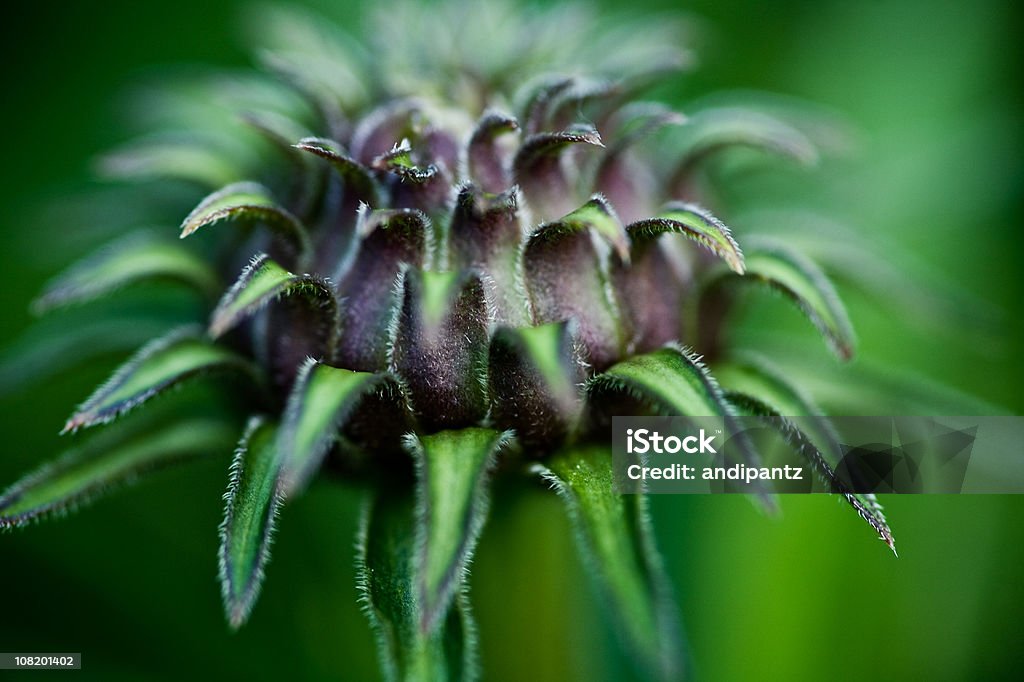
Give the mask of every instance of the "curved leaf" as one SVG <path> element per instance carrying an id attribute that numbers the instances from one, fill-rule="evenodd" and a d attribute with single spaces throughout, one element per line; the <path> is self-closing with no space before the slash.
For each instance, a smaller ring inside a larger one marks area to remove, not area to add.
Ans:
<path id="1" fill-rule="evenodd" d="M 638 402 L 645 408 L 664 416 L 704 417 L 720 416 L 728 420 L 735 416 L 735 411 L 723 394 L 718 384 L 698 357 L 688 350 L 670 345 L 653 352 L 628 358 L 591 379 L 587 386 L 591 408 L 598 411 L 619 408 L 609 398 L 623 396 Z M 760 457 L 749 440 L 738 434 L 734 439 L 738 452 L 748 466 L 760 468 Z M 765 510 L 771 512 L 775 510 L 774 500 L 763 485 L 758 485 L 758 501 Z"/>
<path id="2" fill-rule="evenodd" d="M 563 154 L 572 146 L 582 144 L 603 147 L 603 143 L 596 129 L 589 127 L 580 127 L 558 132 L 533 134 L 525 139 L 513 159 L 513 178 L 521 188 L 532 209 L 541 218 L 556 216 L 569 210 L 575 205 L 577 195 L 562 163 Z"/>
<path id="3" fill-rule="evenodd" d="M 222 187 L 237 180 L 242 173 L 242 168 L 230 161 L 224 151 L 200 136 L 155 135 L 137 139 L 100 157 L 97 163 L 99 173 L 110 178 L 127 180 L 176 179 L 192 182 L 207 188 Z"/>
<path id="4" fill-rule="evenodd" d="M 743 256 L 728 227 L 708 211 L 698 205 L 672 201 L 659 216 L 629 224 L 626 229 L 636 248 L 644 248 L 663 234 L 670 233 L 681 234 L 694 241 L 724 260 L 734 272 L 742 275 L 745 269 Z"/>
<path id="5" fill-rule="evenodd" d="M 584 378 L 584 370 L 575 350 L 570 323 L 562 322 L 522 328 L 499 327 L 492 336 L 489 355 L 489 385 L 492 403 L 491 417 L 497 425 L 514 429 L 517 437 L 529 454 L 558 444 L 574 432 L 580 417 L 582 405 L 580 387 Z"/>
<path id="6" fill-rule="evenodd" d="M 620 637 L 634 654 L 634 660 L 655 679 L 676 680 L 682 676 L 681 638 L 676 611 L 666 575 L 655 546 L 644 494 L 621 495 L 614 492 L 612 486 L 612 465 L 610 452 L 599 445 L 562 451 L 544 465 L 535 465 L 534 469 L 549 482 L 566 504 L 587 572 L 592 576 L 616 623 Z"/>
<path id="7" fill-rule="evenodd" d="M 626 236 L 621 225 L 602 198 L 596 197 L 580 209 L 555 222 L 543 224 L 529 237 L 523 257 L 526 283 L 536 323 L 558 322 L 571 319 L 576 320 L 581 341 L 588 351 L 588 360 L 599 369 L 606 367 L 620 357 L 624 349 L 625 331 L 622 327 L 620 313 L 607 284 L 607 272 L 591 236 L 592 232 L 598 234 L 616 250 L 624 260 L 628 259 Z"/>
<path id="8" fill-rule="evenodd" d="M 385 487 L 365 508 L 360 528 L 357 551 L 357 584 L 363 609 L 375 633 L 385 679 L 393 681 L 434 680 L 477 680 L 475 627 L 464 595 L 460 594 L 445 618 L 430 630 L 423 630 L 424 619 L 417 584 L 417 537 L 414 495 Z"/>
<path id="9" fill-rule="evenodd" d="M 489 316 L 482 283 L 478 277 L 470 273 L 429 272 L 407 269 L 399 282 L 401 302 L 391 342 L 390 367 L 400 378 L 421 428 L 429 431 L 475 424 L 485 416 L 487 408 L 486 376 Z"/>
<path id="10" fill-rule="evenodd" d="M 339 295 L 345 298 L 341 311 L 341 333 L 337 356 L 338 364 L 358 371 L 379 371 L 387 368 L 387 344 L 390 328 L 398 303 L 394 288 L 403 264 L 412 267 L 422 267 L 433 243 L 430 220 L 422 212 L 413 210 L 380 210 L 374 211 L 364 208 L 360 215 L 358 230 L 358 247 L 338 286 Z"/>
<path id="11" fill-rule="evenodd" d="M 238 182 L 230 185 L 204 198 L 186 218 L 181 225 L 181 237 L 185 238 L 201 228 L 226 219 L 258 221 L 267 225 L 275 236 L 294 249 L 297 254 L 303 255 L 308 253 L 311 248 L 306 230 L 299 220 L 285 209 L 278 205 L 263 186 L 252 182 Z"/>
<path id="12" fill-rule="evenodd" d="M 376 391 L 394 389 L 394 380 L 386 375 L 352 371 L 321 364 L 310 358 L 299 371 L 290 395 L 279 434 L 278 447 L 284 459 L 281 481 L 281 493 L 287 498 L 304 487 L 317 471 L 331 444 L 346 420 L 364 397 Z"/>
<path id="13" fill-rule="evenodd" d="M 728 390 L 725 397 L 743 414 L 761 417 L 778 431 L 811 465 L 817 474 L 845 498 L 855 510 L 895 552 L 894 540 L 881 506 L 873 494 L 856 493 L 845 488 L 841 481 L 836 479 L 832 462 L 838 462 L 842 455 L 837 435 L 825 416 L 818 419 L 804 419 L 794 422 L 790 417 L 810 417 L 822 414 L 819 408 L 790 382 L 775 370 L 769 368 L 762 362 L 744 362 L 715 368 L 718 379 Z"/>
<path id="14" fill-rule="evenodd" d="M 42 385 L 52 378 L 72 368 L 84 366 L 108 354 L 115 354 L 122 357 L 154 337 L 159 336 L 182 323 L 183 319 L 168 319 L 157 316 L 128 315 L 109 318 L 93 319 L 76 316 L 75 321 L 67 321 L 62 314 L 59 319 L 53 316 L 32 327 L 0 351 L 0 396 L 6 396 L 30 387 Z"/>
<path id="15" fill-rule="evenodd" d="M 239 119 L 250 127 L 263 138 L 272 144 L 280 152 L 296 163 L 296 167 L 301 169 L 310 158 L 297 153 L 295 141 L 309 136 L 309 128 L 295 117 L 269 109 L 244 111 L 238 115 Z"/>
<path id="16" fill-rule="evenodd" d="M 537 133 L 525 139 L 515 157 L 513 167 L 517 181 L 521 184 L 535 184 L 539 170 L 546 169 L 548 164 L 552 159 L 556 160 L 565 149 L 577 144 L 586 144 L 604 148 L 603 142 L 597 130 L 593 128 L 571 128 L 560 132 Z"/>
<path id="17" fill-rule="evenodd" d="M 682 125 L 688 121 L 686 116 L 667 107 L 659 102 L 639 101 L 625 105 L 611 116 L 609 122 L 609 129 L 613 130 L 614 134 L 601 165 L 605 165 L 627 149 L 665 126 L 675 126 Z"/>
<path id="18" fill-rule="evenodd" d="M 22 526 L 35 519 L 66 513 L 86 504 L 109 489 L 135 481 L 142 475 L 193 457 L 214 454 L 228 449 L 235 436 L 235 430 L 230 425 L 207 419 L 191 419 L 156 426 L 151 419 L 103 431 L 83 445 L 71 450 L 55 461 L 44 465 L 0 494 L 0 529 Z"/>
<path id="19" fill-rule="evenodd" d="M 732 413 L 718 385 L 699 358 L 688 350 L 670 346 L 647 354 L 634 356 L 618 363 L 589 381 L 587 389 L 590 394 L 626 392 L 639 399 L 659 414 L 667 416 L 726 416 Z"/>
<path id="20" fill-rule="evenodd" d="M 610 203 L 602 195 L 595 195 L 582 206 L 551 224 L 545 232 L 545 236 L 562 233 L 573 233 L 589 229 L 593 231 L 611 246 L 617 256 L 624 262 L 629 262 L 629 243 L 628 236 Z"/>
<path id="21" fill-rule="evenodd" d="M 336 332 L 338 315 L 337 304 L 333 291 L 326 281 L 311 275 L 295 275 L 283 269 L 264 253 L 253 258 L 234 285 L 224 295 L 211 316 L 209 334 L 216 339 L 278 297 L 299 296 L 329 318 L 328 327 Z M 333 353 L 334 339 L 330 338 L 325 353 L 328 358 Z"/>
<path id="22" fill-rule="evenodd" d="M 734 271 L 742 273 L 744 269 L 743 256 L 726 226 L 704 209 L 694 205 L 675 202 L 668 205 L 660 216 L 637 221 L 625 227 L 632 241 L 632 262 L 628 266 L 616 260 L 612 261 L 612 280 L 621 299 L 623 313 L 630 323 L 633 346 L 636 352 L 646 352 L 683 337 L 683 312 L 691 274 L 670 257 L 669 245 L 659 238 L 666 233 L 682 234 L 725 260 Z"/>
<path id="23" fill-rule="evenodd" d="M 78 263 L 49 284 L 33 305 L 35 311 L 41 313 L 60 306 L 92 300 L 111 292 L 143 281 L 152 280 L 181 282 L 206 295 L 214 295 L 220 288 L 219 277 L 205 261 L 177 244 L 162 242 L 149 233 L 133 235 L 109 245 Z"/>
<path id="24" fill-rule="evenodd" d="M 467 144 L 467 167 L 469 178 L 485 192 L 496 194 L 507 191 L 511 183 L 506 160 L 497 141 L 498 136 L 517 131 L 519 127 L 518 121 L 513 117 L 489 110 L 478 122 Z"/>
<path id="25" fill-rule="evenodd" d="M 552 74 L 543 74 L 528 81 L 520 88 L 515 97 L 516 105 L 515 110 L 520 112 L 525 131 L 529 136 L 540 132 L 547 117 L 549 108 L 559 94 L 573 86 L 575 78 Z"/>
<path id="26" fill-rule="evenodd" d="M 195 327 L 185 327 L 176 330 L 146 345 L 116 371 L 111 378 L 82 403 L 64 426 L 63 432 L 74 431 L 80 428 L 108 422 L 168 388 L 197 375 L 217 370 L 232 369 L 252 373 L 252 367 L 247 361 L 233 352 L 202 339 Z"/>
<path id="27" fill-rule="evenodd" d="M 624 107 L 609 118 L 608 129 L 612 131 L 608 148 L 601 157 L 593 174 L 593 189 L 606 195 L 624 220 L 636 220 L 650 214 L 651 206 L 655 204 L 655 194 L 659 190 L 657 178 L 650 168 L 645 167 L 631 151 L 632 147 L 665 125 L 681 125 L 686 119 L 681 115 L 659 104 L 647 102 L 638 102 Z"/>
<path id="28" fill-rule="evenodd" d="M 611 281 L 619 301 L 622 314 L 627 323 L 630 334 L 629 347 L 633 353 L 645 353 L 681 339 L 684 333 L 683 316 L 687 295 L 691 290 L 691 272 L 672 257 L 666 244 L 657 241 L 641 246 L 634 245 L 631 251 L 631 261 L 627 264 L 616 258 L 612 259 L 610 270 Z"/>
<path id="29" fill-rule="evenodd" d="M 822 334 L 830 347 L 841 360 L 849 360 L 853 355 L 856 341 L 847 313 L 834 288 L 822 271 L 810 261 L 782 246 L 763 240 L 748 244 L 748 251 L 745 259 L 746 275 L 741 278 L 732 278 L 733 282 L 759 282 L 783 294 L 798 306 Z"/>
<path id="30" fill-rule="evenodd" d="M 230 471 L 228 488 L 225 494 L 225 515 L 220 526 L 219 575 L 226 614 L 232 627 L 237 629 L 245 622 L 258 596 L 270 550 L 277 515 L 282 502 L 278 487 L 280 459 L 275 443 L 277 430 L 276 425 L 254 416 L 250 421 L 236 449 Z"/>
<path id="31" fill-rule="evenodd" d="M 730 392 L 727 397 L 739 410 L 747 415 L 761 417 L 768 424 L 774 427 L 811 465 L 814 471 L 837 492 L 845 498 L 859 515 L 870 525 L 895 554 L 894 538 L 883 513 L 881 506 L 872 494 L 861 494 L 853 492 L 840 480 L 836 478 L 834 470 L 827 461 L 815 438 L 786 416 L 782 415 L 773 407 L 755 397 L 736 392 Z"/>
<path id="32" fill-rule="evenodd" d="M 325 138 L 305 137 L 295 144 L 295 148 L 315 155 L 328 161 L 338 173 L 344 181 L 346 192 L 350 192 L 355 198 L 373 206 L 381 205 L 380 190 L 369 169 L 343 153 L 340 143 Z"/>
<path id="33" fill-rule="evenodd" d="M 488 480 L 498 452 L 511 438 L 511 433 L 482 428 L 467 428 L 418 437 L 410 434 L 406 443 L 416 463 L 418 475 L 417 492 L 417 581 L 418 599 L 421 609 L 421 631 L 433 631 L 446 615 L 457 592 L 463 587 L 470 559 L 485 521 L 489 507 Z"/>
<path id="34" fill-rule="evenodd" d="M 570 87 L 561 90 L 550 98 L 542 127 L 548 129 L 558 129 L 569 125 L 580 118 L 590 119 L 594 117 L 584 115 L 584 109 L 592 102 L 604 100 L 606 105 L 619 96 L 621 91 L 618 83 L 603 79 L 576 77 Z"/>
<path id="35" fill-rule="evenodd" d="M 522 265 L 524 234 L 519 191 L 514 188 L 496 196 L 479 190 L 472 185 L 465 185 L 459 193 L 451 219 L 449 234 L 450 250 L 450 264 L 453 269 L 472 269 L 487 279 L 487 295 L 497 322 L 518 326 L 529 324 L 529 309 L 522 276 Z"/>
<path id="36" fill-rule="evenodd" d="M 818 151 L 812 142 L 800 131 L 779 119 L 763 113 L 736 107 L 720 107 L 702 111 L 692 115 L 688 124 L 689 139 L 676 171 L 672 177 L 670 187 L 677 190 L 685 184 L 696 168 L 713 155 L 727 149 L 739 146 L 757 148 L 789 158 L 803 165 L 814 165 L 818 160 Z"/>

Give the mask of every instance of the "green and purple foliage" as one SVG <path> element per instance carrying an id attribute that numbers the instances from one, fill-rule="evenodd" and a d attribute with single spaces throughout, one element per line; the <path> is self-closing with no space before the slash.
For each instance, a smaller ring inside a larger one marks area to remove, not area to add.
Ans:
<path id="1" fill-rule="evenodd" d="M 229 380 L 230 416 L 129 417 L 0 494 L 0 527 L 12 527 L 74 508 L 110 487 L 172 463 L 236 448 L 229 474 L 218 561 L 225 609 L 232 627 L 243 625 L 258 598 L 277 519 L 321 471 L 344 477 L 370 491 L 358 541 L 359 590 L 389 679 L 469 679 L 478 675 L 467 578 L 476 542 L 484 529 L 493 478 L 551 487 L 565 502 L 583 555 L 618 633 L 640 668 L 655 679 L 682 675 L 681 635 L 642 497 L 614 495 L 608 429 L 613 414 L 724 415 L 784 416 L 821 413 L 801 390 L 768 364 L 735 356 L 727 334 L 734 291 L 747 285 L 782 294 L 801 310 L 841 361 L 854 355 L 854 337 L 843 305 L 822 270 L 783 241 L 733 239 L 704 168 L 711 159 L 750 147 L 813 166 L 819 155 L 812 134 L 781 118 L 729 105 L 681 113 L 643 99 L 646 90 L 690 64 L 670 21 L 605 28 L 579 6 L 539 13 L 466 3 L 425 10 L 411 3 L 390 11 L 371 48 L 315 18 L 274 9 L 262 17 L 261 73 L 171 86 L 151 106 L 178 129 L 143 138 L 106 157 L 103 169 L 123 179 L 167 178 L 206 188 L 207 195 L 181 223 L 181 243 L 164 230 L 135 234 L 106 247 L 54 281 L 36 303 L 40 311 L 64 307 L 151 281 L 194 290 L 207 302 L 206 323 L 181 326 L 144 346 L 71 414 L 66 432 L 114 421 L 189 379 Z M 783 433 L 822 478 L 832 477 L 825 436 L 789 428 Z M 844 497 L 891 548 L 894 539 L 874 497 L 849 493 Z M 476 29 L 450 37 L 458 25 L 472 22 Z M 162 181 L 137 190 L 162 192 Z M 651 138 L 675 142 L 652 149 Z"/>

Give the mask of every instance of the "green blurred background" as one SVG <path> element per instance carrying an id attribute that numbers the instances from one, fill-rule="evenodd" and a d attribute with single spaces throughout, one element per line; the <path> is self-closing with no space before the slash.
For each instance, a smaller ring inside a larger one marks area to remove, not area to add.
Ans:
<path id="1" fill-rule="evenodd" d="M 1018 16 L 1010 2 L 752 2 L 695 0 L 684 8 L 694 15 L 701 68 L 664 93 L 680 102 L 720 88 L 765 90 L 805 98 L 842 113 L 858 132 L 858 152 L 827 164 L 820 176 L 773 170 L 736 178 L 733 198 L 738 207 L 808 205 L 898 252 L 881 251 L 898 270 L 913 258 L 915 274 L 931 270 L 950 301 L 981 300 L 966 317 L 920 326 L 863 293 L 841 289 L 861 339 L 859 368 L 872 367 L 886 375 L 921 374 L 981 400 L 967 403 L 977 411 L 1024 413 L 1021 304 L 1021 109 Z M 901 550 L 898 560 L 837 499 L 786 497 L 782 520 L 765 519 L 743 498 L 662 496 L 653 500 L 654 523 L 672 576 L 695 670 L 702 679 L 1019 679 L 1024 668 L 1024 498 L 907 496 L 884 500 Z M 180 679 L 199 670 L 224 678 L 376 679 L 372 638 L 355 602 L 352 560 L 358 493 L 321 483 L 284 515 L 263 595 L 248 627 L 230 635 L 221 614 L 214 556 L 228 453 L 112 495 L 74 518 L 0 536 L 0 651 L 82 651 L 89 679 Z M 58 226 L 40 227 L 39 207 L 90 182 L 89 164 L 97 153 L 126 138 L 121 92 L 164 63 L 242 66 L 248 63 L 236 26 L 241 3 L 189 0 L 147 4 L 110 0 L 104 3 L 65 2 L 7 9 L 2 28 L 4 167 L 0 255 L 3 277 L 0 343 L 10 343 L 30 324 L 26 303 L 68 255 L 61 247 L 89 232 L 65 211 Z M 601 622 L 557 501 L 543 493 L 500 489 L 474 566 L 472 588 L 487 679 L 618 679 L 629 674 Z M 0 482 L 8 483 L 63 447 L 56 434 L 71 407 L 116 365 L 112 359 L 0 399 Z M 748 314 L 739 341 L 771 349 L 771 338 L 760 337 L 761 321 L 814 338 L 785 304 L 769 300 Z M 677 3 L 636 0 L 630 11 L 672 11 Z M 756 212 L 739 210 L 737 231 L 756 232 Z M 827 356 L 816 344 L 798 352 L 814 363 Z"/>

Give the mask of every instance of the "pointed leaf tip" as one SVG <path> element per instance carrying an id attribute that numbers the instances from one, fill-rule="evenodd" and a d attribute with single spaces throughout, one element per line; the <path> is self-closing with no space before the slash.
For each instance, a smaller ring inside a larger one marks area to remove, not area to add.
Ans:
<path id="1" fill-rule="evenodd" d="M 669 583 L 655 545 L 645 496 L 641 494 L 621 495 L 613 491 L 611 453 L 604 448 L 592 446 L 567 449 L 550 458 L 546 466 L 535 465 L 534 470 L 549 482 L 565 503 L 586 568 L 615 618 L 618 633 L 627 648 L 634 653 L 634 659 L 653 679 L 678 680 L 683 673 L 680 631 Z"/>
<path id="2" fill-rule="evenodd" d="M 293 296 L 302 297 L 318 315 L 322 314 L 327 318 L 326 327 L 331 330 L 336 330 L 338 325 L 337 303 L 332 288 L 326 280 L 310 275 L 295 275 L 285 270 L 265 254 L 260 254 L 245 268 L 234 285 L 224 295 L 211 316 L 208 333 L 214 338 L 218 338 L 276 298 Z M 334 339 L 332 333 L 323 352 L 328 357 L 333 353 Z"/>
<path id="3" fill-rule="evenodd" d="M 220 526 L 219 573 L 226 616 L 232 628 L 237 629 L 246 621 L 259 593 L 269 555 L 276 519 L 282 500 L 278 486 L 281 461 L 276 445 L 276 425 L 254 416 L 250 421 L 237 447 L 231 466 L 227 491 L 224 496 L 225 502 L 224 518 Z"/>
<path id="4" fill-rule="evenodd" d="M 281 491 L 285 498 L 291 497 L 305 486 L 318 470 L 336 436 L 364 397 L 376 391 L 395 386 L 394 379 L 388 375 L 354 371 L 333 367 L 309 359 L 300 369 L 290 395 L 279 435 L 278 447 L 284 459 L 281 477 Z"/>
<path id="5" fill-rule="evenodd" d="M 895 555 L 896 551 L 894 537 L 883 512 L 882 507 L 873 494 L 854 493 L 836 475 L 834 469 L 826 457 L 826 453 L 836 451 L 839 446 L 837 441 L 829 443 L 834 436 L 826 431 L 823 439 L 820 428 L 813 431 L 800 428 L 806 424 L 802 419 L 799 423 L 779 413 L 778 409 L 757 397 L 738 392 L 730 392 L 726 395 L 742 414 L 760 417 L 771 426 L 801 455 L 807 460 L 814 472 L 836 492 L 844 497 L 857 514 L 877 533 Z"/>
<path id="6" fill-rule="evenodd" d="M 357 549 L 357 582 L 364 611 L 374 631 L 385 678 L 391 680 L 476 680 L 476 645 L 475 628 L 465 595 L 457 593 L 452 609 L 430 629 L 424 630 L 422 605 L 418 597 L 419 556 L 417 549 L 420 540 L 414 495 L 409 491 L 385 487 L 379 491 L 365 508 L 360 527 Z"/>
<path id="7" fill-rule="evenodd" d="M 783 294 L 795 304 L 821 333 L 829 346 L 841 360 L 849 360 L 854 356 L 856 341 L 854 332 L 845 308 L 832 284 L 827 277 L 814 263 L 782 245 L 766 240 L 760 240 L 748 245 L 745 276 L 734 280 L 738 282 L 759 282 Z"/>
<path id="8" fill-rule="evenodd" d="M 746 269 L 743 254 L 727 226 L 707 210 L 697 205 L 680 202 L 674 202 L 669 204 L 663 212 L 656 217 L 638 221 L 627 226 L 626 230 L 638 248 L 643 248 L 645 244 L 657 239 L 660 235 L 668 233 L 682 234 L 724 260 L 735 273 L 742 275 Z"/>
<path id="9" fill-rule="evenodd" d="M 563 156 L 573 146 L 582 144 L 597 147 L 604 147 L 600 134 L 593 127 L 577 127 L 558 132 L 537 133 L 526 138 L 515 154 L 512 165 L 514 181 L 520 186 L 532 209 L 546 219 L 563 214 L 575 205 L 578 197 L 574 183 L 577 179 L 578 169 L 567 168 L 562 162 Z"/>
<path id="10" fill-rule="evenodd" d="M 445 617 L 455 596 L 463 585 L 468 565 L 487 515 L 489 503 L 489 480 L 498 452 L 511 440 L 511 433 L 482 428 L 468 428 L 441 432 L 428 436 L 409 436 L 407 446 L 415 460 L 418 472 L 417 495 L 418 578 L 417 582 L 418 598 L 422 608 L 419 625 L 423 632 L 432 632 Z"/>
<path id="11" fill-rule="evenodd" d="M 325 138 L 311 137 L 301 138 L 293 147 L 324 159 L 329 162 L 345 183 L 346 191 L 352 193 L 357 200 L 367 202 L 372 205 L 377 205 L 381 203 L 379 185 L 368 168 L 346 154 L 339 143 Z"/>
<path id="12" fill-rule="evenodd" d="M 249 362 L 233 352 L 203 339 L 197 328 L 190 326 L 177 329 L 163 337 L 147 344 L 122 366 L 80 406 L 64 426 L 62 433 L 110 421 L 170 387 L 200 374 L 227 369 L 239 370 L 253 378 L 257 376 Z"/>
<path id="13" fill-rule="evenodd" d="M 184 239 L 203 227 L 228 219 L 237 219 L 261 222 L 267 225 L 274 235 L 300 255 L 308 254 L 311 247 L 306 229 L 296 217 L 276 203 L 266 188 L 254 182 L 241 182 L 229 185 L 203 199 L 182 223 L 180 237 Z"/>
<path id="14" fill-rule="evenodd" d="M 34 312 L 41 314 L 57 307 L 94 300 L 114 291 L 147 281 L 171 281 L 183 283 L 206 295 L 215 295 L 220 286 L 219 277 L 204 260 L 177 244 L 159 240 L 155 235 L 143 232 L 115 242 L 81 261 L 49 284 L 33 305 Z"/>
<path id="15" fill-rule="evenodd" d="M 743 361 L 725 364 L 716 368 L 716 374 L 727 390 L 726 397 L 741 414 L 760 417 L 792 445 L 795 451 L 804 456 L 818 476 L 846 499 L 859 516 L 867 522 L 895 553 L 894 538 L 880 504 L 874 495 L 855 493 L 849 490 L 836 478 L 834 467 L 841 459 L 839 437 L 828 417 L 823 416 L 819 407 L 780 372 L 761 358 L 749 357 Z M 792 417 L 808 417 L 796 421 Z"/>
<path id="16" fill-rule="evenodd" d="M 25 525 L 34 520 L 68 513 L 118 486 L 131 483 L 149 473 L 191 458 L 226 452 L 235 436 L 235 430 L 231 425 L 208 419 L 195 418 L 163 425 L 153 419 L 133 420 L 101 432 L 81 445 L 70 450 L 53 462 L 45 464 L 0 494 L 0 530 Z"/>

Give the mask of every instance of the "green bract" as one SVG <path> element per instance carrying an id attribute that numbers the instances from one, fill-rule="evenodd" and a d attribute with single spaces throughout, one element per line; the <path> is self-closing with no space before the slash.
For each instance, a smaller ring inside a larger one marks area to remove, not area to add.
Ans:
<path id="1" fill-rule="evenodd" d="M 547 482 L 565 500 L 583 554 L 623 642 L 650 677 L 672 679 L 682 674 L 681 635 L 642 497 L 613 494 L 607 421 L 614 413 L 780 416 L 817 412 L 799 391 L 766 367 L 732 362 L 724 329 L 731 291 L 744 282 L 779 291 L 798 306 L 843 360 L 853 355 L 853 336 L 843 305 L 819 268 L 783 244 L 738 242 L 694 182 L 709 158 L 737 146 L 754 147 L 810 164 L 818 155 L 809 137 L 781 120 L 731 107 L 680 114 L 637 97 L 646 87 L 688 63 L 667 24 L 633 26 L 627 31 L 577 24 L 586 13 L 537 13 L 465 3 L 427 9 L 414 4 L 389 8 L 380 48 L 368 52 L 321 20 L 276 9 L 263 18 L 262 75 L 222 89 L 223 79 L 177 93 L 181 128 L 128 146 L 107 159 L 106 168 L 125 176 L 168 176 L 191 183 L 198 205 L 188 216 L 170 216 L 165 230 L 111 245 L 55 281 L 38 301 L 41 310 L 119 293 L 124 288 L 153 280 L 199 290 L 209 317 L 147 344 L 72 414 L 67 431 L 106 423 L 192 377 L 232 375 L 227 400 L 250 416 L 230 468 L 219 558 L 225 608 L 232 627 L 246 621 L 258 597 L 276 520 L 327 466 L 371 491 L 358 543 L 361 593 L 389 679 L 468 679 L 478 674 L 466 579 L 477 540 L 485 526 L 493 478 L 519 471 L 537 486 Z M 228 421 L 186 419 L 140 430 L 133 416 L 0 494 L 0 528 L 72 507 L 111 485 L 185 457 L 231 451 L 223 437 Z M 828 433 L 785 432 L 821 476 L 832 476 Z M 893 538 L 874 498 L 847 493 L 850 504 L 891 547 Z M 683 140 L 670 159 L 643 153 L 643 139 L 662 128 Z M 452 36 L 453 26 L 475 27 Z"/>

